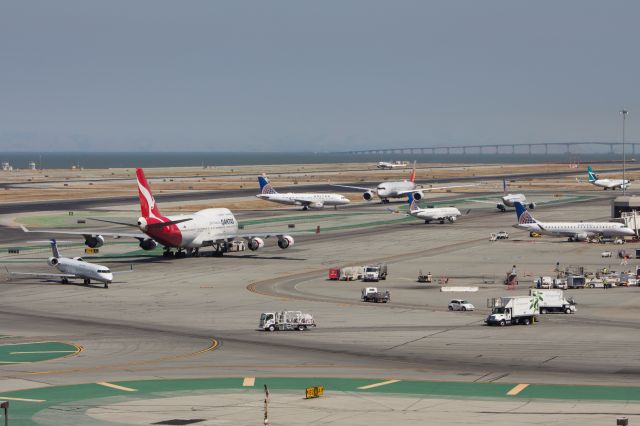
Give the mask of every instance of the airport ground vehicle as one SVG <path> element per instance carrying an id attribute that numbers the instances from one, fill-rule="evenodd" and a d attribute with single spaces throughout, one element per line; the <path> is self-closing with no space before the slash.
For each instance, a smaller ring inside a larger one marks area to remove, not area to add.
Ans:
<path id="1" fill-rule="evenodd" d="M 505 231 L 500 231 L 496 233 L 496 239 L 507 239 L 509 238 L 509 234 Z"/>
<path id="2" fill-rule="evenodd" d="M 475 309 L 474 305 L 467 301 L 463 299 L 452 299 L 448 305 L 448 309 L 451 311 L 472 311 Z"/>
<path id="3" fill-rule="evenodd" d="M 423 274 L 422 270 L 420 270 L 419 273 L 417 281 L 421 283 L 430 283 L 433 281 L 433 277 L 431 273 Z"/>
<path id="4" fill-rule="evenodd" d="M 358 280 L 363 278 L 364 274 L 365 267 L 361 266 L 351 266 L 347 267 L 340 268 L 339 280 L 345 281 Z"/>
<path id="5" fill-rule="evenodd" d="M 279 331 L 290 330 L 296 330 L 303 331 L 310 327 L 315 327 L 316 325 L 312 315 L 298 311 L 280 311 L 276 312 L 262 313 L 260 317 L 259 326 L 260 330 L 270 331 L 281 330 Z"/>
<path id="6" fill-rule="evenodd" d="M 386 263 L 379 263 L 381 264 L 369 265 L 365 267 L 363 280 L 367 282 L 376 282 L 380 280 L 386 280 L 387 274 L 387 267 Z"/>
<path id="7" fill-rule="evenodd" d="M 575 302 L 572 298 L 568 299 L 565 298 L 563 290 L 557 289 L 530 289 L 529 294 L 531 296 L 539 295 L 540 296 L 538 304 L 540 314 L 544 314 L 553 312 L 557 312 L 569 314 L 576 312 L 576 306 Z"/>
<path id="8" fill-rule="evenodd" d="M 362 289 L 361 293 L 361 300 L 365 302 L 380 303 L 386 303 L 390 301 L 390 293 L 387 289 L 384 292 L 380 291 L 375 287 L 368 287 Z"/>
<path id="9" fill-rule="evenodd" d="M 501 326 L 519 324 L 528 325 L 535 321 L 538 309 L 535 305 L 534 298 L 529 296 L 515 296 L 513 297 L 501 297 L 488 299 L 487 307 L 491 308 L 492 312 L 485 320 L 486 325 L 497 325 Z"/>
<path id="10" fill-rule="evenodd" d="M 338 280 L 340 277 L 340 269 L 338 268 L 331 268 L 329 269 L 328 278 L 330 280 Z"/>

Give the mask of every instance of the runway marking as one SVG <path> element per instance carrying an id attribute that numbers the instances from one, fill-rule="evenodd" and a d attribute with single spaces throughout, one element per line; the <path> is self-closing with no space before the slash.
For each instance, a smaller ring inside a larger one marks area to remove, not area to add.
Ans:
<path id="1" fill-rule="evenodd" d="M 0 399 L 5 400 L 13 401 L 30 402 L 34 402 L 39 403 L 46 402 L 46 400 L 35 399 L 19 398 L 8 397 L 4 396 L 0 396 Z"/>
<path id="2" fill-rule="evenodd" d="M 18 354 L 38 354 L 57 353 L 75 353 L 78 351 L 76 350 L 62 350 L 60 351 L 34 351 L 14 352 L 10 352 L 11 355 Z"/>
<path id="3" fill-rule="evenodd" d="M 528 384 L 519 384 L 517 385 L 507 392 L 507 395 L 514 396 L 518 394 L 530 385 Z"/>
<path id="4" fill-rule="evenodd" d="M 0 361 L 0 364 L 26 364 L 31 362 L 10 361 Z"/>
<path id="5" fill-rule="evenodd" d="M 97 382 L 96 384 L 107 387 L 119 390 L 130 392 L 135 392 L 138 390 L 136 389 L 130 388 L 114 384 L 107 382 Z"/>
<path id="6" fill-rule="evenodd" d="M 82 368 L 44 371 L 33 371 L 26 373 L 29 374 L 35 375 L 56 374 L 60 374 L 77 372 L 96 371 L 107 369 L 125 369 L 134 366 L 161 362 L 188 358 L 197 356 L 207 352 L 213 351 L 219 347 L 219 341 L 212 338 L 209 346 L 200 350 L 191 353 L 174 355 L 158 358 L 146 360 L 142 360 L 123 364 L 109 364 L 101 366 Z M 83 347 L 79 347 L 80 352 Z"/>
<path id="7" fill-rule="evenodd" d="M 253 387 L 255 384 L 255 377 L 245 377 L 242 385 L 244 387 Z"/>
<path id="8" fill-rule="evenodd" d="M 379 387 L 399 382 L 402 380 L 394 379 L 394 380 L 390 380 L 359 387 L 357 389 L 361 390 L 365 390 Z"/>

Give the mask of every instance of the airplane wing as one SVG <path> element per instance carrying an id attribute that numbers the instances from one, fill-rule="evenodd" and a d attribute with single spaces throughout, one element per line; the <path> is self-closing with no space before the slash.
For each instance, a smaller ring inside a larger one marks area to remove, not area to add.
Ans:
<path id="1" fill-rule="evenodd" d="M 344 185 L 330 184 L 331 186 L 359 190 L 371 192 L 376 194 L 377 190 L 372 188 L 359 187 L 353 186 Z"/>
<path id="2" fill-rule="evenodd" d="M 36 273 L 14 272 L 10 272 L 10 276 L 22 277 L 27 278 L 39 278 L 50 279 L 71 278 L 79 278 L 74 274 L 67 274 L 45 273 Z"/>
<path id="3" fill-rule="evenodd" d="M 295 235 L 310 234 L 317 233 L 317 230 L 311 230 L 307 231 L 297 231 L 289 232 L 285 231 L 271 232 L 267 231 L 245 232 L 239 232 L 232 236 L 227 237 L 229 238 L 244 238 L 248 239 L 256 237 L 263 238 L 276 237 L 280 238 L 286 235 Z"/>
<path id="4" fill-rule="evenodd" d="M 471 199 L 473 200 L 468 200 L 468 201 L 480 203 L 496 205 L 496 204 L 498 201 L 481 200 Z"/>
<path id="5" fill-rule="evenodd" d="M 438 190 L 443 189 L 448 189 L 466 187 L 471 187 L 478 186 L 475 184 L 470 184 L 468 185 L 461 185 L 451 186 L 441 187 L 417 188 L 413 190 L 399 191 L 396 193 L 399 195 L 403 195 L 411 193 L 426 191 Z"/>
<path id="6" fill-rule="evenodd" d="M 118 238 L 123 237 L 141 239 L 148 239 L 149 237 L 142 233 L 113 232 L 107 231 L 86 230 L 78 231 L 61 230 L 53 229 L 46 229 L 30 230 L 24 226 L 21 227 L 23 231 L 29 233 L 45 233 L 50 234 L 73 235 L 81 235 L 87 237 L 98 235 L 115 237 Z"/>

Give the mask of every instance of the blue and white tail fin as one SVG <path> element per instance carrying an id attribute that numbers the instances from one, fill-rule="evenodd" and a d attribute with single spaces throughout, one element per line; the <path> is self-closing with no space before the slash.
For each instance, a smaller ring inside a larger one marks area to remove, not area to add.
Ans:
<path id="1" fill-rule="evenodd" d="M 588 166 L 587 173 L 588 171 L 588 181 L 591 183 L 595 182 L 598 178 L 597 174 L 595 173 L 591 167 L 592 166 Z"/>
<path id="2" fill-rule="evenodd" d="M 420 210 L 420 209 L 417 202 L 414 198 L 411 192 L 408 193 L 409 212 L 412 212 Z"/>
<path id="3" fill-rule="evenodd" d="M 258 177 L 258 181 L 261 189 L 261 194 L 276 194 L 277 192 L 271 185 L 265 175 L 263 175 Z"/>
<path id="4" fill-rule="evenodd" d="M 519 225 L 530 224 L 534 224 L 538 223 L 528 211 L 525 206 L 521 203 L 516 201 L 514 204 L 515 205 L 518 222 Z"/>
<path id="5" fill-rule="evenodd" d="M 60 254 L 58 249 L 57 247 L 57 243 L 55 239 L 51 239 L 50 241 L 52 252 L 52 256 L 55 258 L 60 258 Z"/>

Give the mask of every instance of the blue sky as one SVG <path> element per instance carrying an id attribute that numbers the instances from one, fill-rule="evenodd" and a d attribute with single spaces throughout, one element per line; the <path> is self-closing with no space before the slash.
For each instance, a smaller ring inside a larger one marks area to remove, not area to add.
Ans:
<path id="1" fill-rule="evenodd" d="M 6 0 L 0 3 L 0 150 L 170 151 L 339 150 L 363 148 L 577 140 L 619 140 L 620 132 L 619 108 L 629 108 L 628 139 L 638 140 L 635 115 L 640 121 L 640 58 L 638 54 L 640 1 L 407 1 L 284 1 L 142 0 L 130 1 Z"/>

